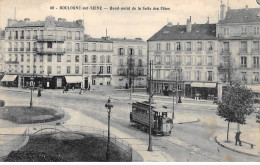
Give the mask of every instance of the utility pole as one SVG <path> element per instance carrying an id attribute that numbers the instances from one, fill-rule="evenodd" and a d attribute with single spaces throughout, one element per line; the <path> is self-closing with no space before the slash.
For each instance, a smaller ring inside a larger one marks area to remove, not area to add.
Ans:
<path id="1" fill-rule="evenodd" d="M 150 81 L 149 96 L 149 142 L 148 151 L 152 151 L 152 143 L 151 128 L 151 121 L 152 117 L 151 119 L 152 111 L 151 113 L 152 109 L 151 105 L 152 101 L 152 62 L 150 59 Z"/>

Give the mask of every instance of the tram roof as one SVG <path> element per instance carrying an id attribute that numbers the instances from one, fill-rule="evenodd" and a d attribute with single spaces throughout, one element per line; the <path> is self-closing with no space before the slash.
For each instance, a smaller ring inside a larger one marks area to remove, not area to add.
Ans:
<path id="1" fill-rule="evenodd" d="M 172 112 L 172 106 L 164 104 L 156 103 L 152 103 L 151 106 L 152 106 L 154 111 L 159 112 Z M 143 102 L 135 102 L 138 104 L 142 104 L 146 106 L 149 106 L 149 102 L 145 101 Z"/>

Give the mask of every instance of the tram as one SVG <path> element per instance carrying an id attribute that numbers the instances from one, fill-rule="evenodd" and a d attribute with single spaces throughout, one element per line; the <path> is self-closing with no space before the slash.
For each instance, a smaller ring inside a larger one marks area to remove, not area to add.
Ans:
<path id="1" fill-rule="evenodd" d="M 161 104 L 157 104 L 153 103 L 154 104 L 151 104 L 152 113 L 151 124 L 152 134 L 155 135 L 169 135 L 171 134 L 171 130 L 173 127 L 173 122 L 172 118 L 169 118 L 170 114 L 172 114 L 172 112 L 171 108 Z M 138 127 L 142 127 L 146 129 L 150 128 L 149 127 L 149 112 L 150 106 L 149 102 L 145 101 L 143 102 L 136 102 L 132 104 L 132 110 L 130 113 L 130 122 L 134 123 L 138 125 Z"/>

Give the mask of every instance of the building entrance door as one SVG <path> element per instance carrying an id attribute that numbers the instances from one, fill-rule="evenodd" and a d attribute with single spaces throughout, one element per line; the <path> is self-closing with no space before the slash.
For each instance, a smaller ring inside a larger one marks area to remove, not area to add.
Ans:
<path id="1" fill-rule="evenodd" d="M 88 78 L 85 78 L 85 89 L 89 88 L 88 87 Z"/>

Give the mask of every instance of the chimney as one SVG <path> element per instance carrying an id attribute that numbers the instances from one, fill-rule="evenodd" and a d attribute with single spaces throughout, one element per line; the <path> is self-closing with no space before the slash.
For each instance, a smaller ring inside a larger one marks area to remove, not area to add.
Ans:
<path id="1" fill-rule="evenodd" d="M 206 18 L 208 18 L 207 23 L 208 25 L 209 23 L 209 17 Z"/>
<path id="2" fill-rule="evenodd" d="M 191 32 L 192 26 L 191 20 L 191 16 L 190 15 L 190 19 L 187 19 L 186 30 L 186 32 L 189 32 L 187 33 Z"/>
<path id="3" fill-rule="evenodd" d="M 220 11 L 220 20 L 224 20 L 224 19 L 226 15 L 226 7 L 224 3 L 223 5 L 221 0 Z"/>
<path id="4" fill-rule="evenodd" d="M 245 9 L 248 10 L 248 6 L 247 3 Z"/>
<path id="5" fill-rule="evenodd" d="M 30 19 L 29 18 L 25 18 L 24 21 L 25 23 L 29 23 L 30 21 Z"/>
<path id="6" fill-rule="evenodd" d="M 76 23 L 81 26 L 83 26 L 83 22 L 80 18 L 79 20 L 76 20 Z"/>

